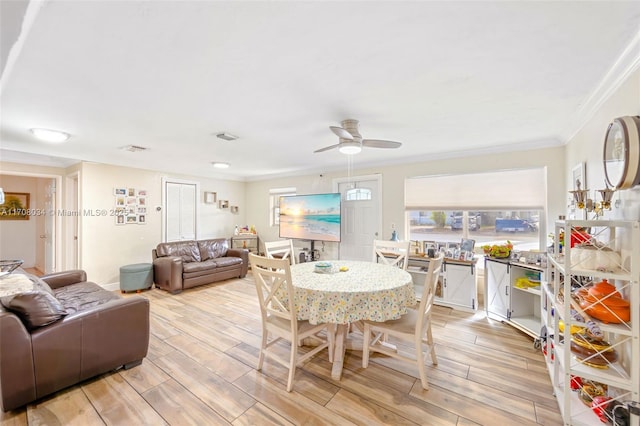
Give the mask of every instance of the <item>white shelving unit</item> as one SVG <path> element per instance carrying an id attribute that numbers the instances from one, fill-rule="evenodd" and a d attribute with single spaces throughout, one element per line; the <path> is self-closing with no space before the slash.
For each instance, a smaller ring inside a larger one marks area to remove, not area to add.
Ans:
<path id="1" fill-rule="evenodd" d="M 516 285 L 518 279 L 526 277 L 531 273 L 540 275 L 540 280 L 544 280 L 545 268 L 537 265 L 520 263 L 505 259 L 485 258 L 485 310 L 487 317 L 500 320 L 520 330 L 533 337 L 535 345 L 537 346 L 542 323 L 541 318 L 541 293 L 540 286 L 535 287 L 521 288 Z"/>
<path id="2" fill-rule="evenodd" d="M 606 396 L 625 404 L 630 413 L 630 425 L 639 426 L 640 419 L 640 221 L 575 221 L 556 221 L 554 254 L 548 256 L 549 267 L 548 281 L 543 283 L 542 289 L 541 318 L 548 331 L 548 336 L 542 343 L 549 372 L 565 425 L 599 425 L 603 424 L 591 408 L 580 399 L 580 391 L 571 389 L 571 377 L 579 377 L 583 381 L 591 381 L 606 386 Z M 630 302 L 631 318 L 630 322 L 606 323 L 589 317 L 571 295 L 577 291 L 603 279 L 614 285 L 620 294 Z M 604 334 L 604 338 L 617 353 L 617 361 L 597 368 L 576 357 L 570 348 L 572 326 L 584 328 L 587 324 L 571 315 L 572 309 L 581 314 L 586 321 L 593 320 Z M 612 250 L 620 254 L 620 262 L 609 270 L 585 269 L 582 265 L 593 267 L 594 263 L 585 263 L 577 256 L 572 256 L 570 244 L 560 249 L 560 234 L 564 233 L 565 241 L 569 241 L 571 232 L 589 228 L 592 240 L 597 242 L 598 249 L 592 251 Z M 564 330 L 560 332 L 560 319 L 564 322 Z"/>

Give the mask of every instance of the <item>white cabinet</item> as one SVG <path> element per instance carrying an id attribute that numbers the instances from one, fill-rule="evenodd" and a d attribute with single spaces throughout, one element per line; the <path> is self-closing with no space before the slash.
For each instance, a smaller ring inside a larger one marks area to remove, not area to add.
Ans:
<path id="1" fill-rule="evenodd" d="M 477 308 L 477 277 L 475 265 L 463 265 L 452 263 L 444 263 L 444 271 L 443 294 L 441 300 L 433 302 L 453 307 L 459 307 L 474 310 Z"/>
<path id="2" fill-rule="evenodd" d="M 440 277 L 439 278 L 434 303 L 438 305 L 451 307 L 456 309 L 473 312 L 477 309 L 477 273 L 475 262 L 471 261 L 464 261 L 450 260 L 445 259 Z M 410 256 L 407 271 L 412 275 L 418 299 L 422 293 L 424 282 L 429 263 L 429 258 L 425 257 L 418 257 Z"/>
<path id="3" fill-rule="evenodd" d="M 544 276 L 544 267 L 519 263 L 503 259 L 485 258 L 485 308 L 487 316 L 499 319 L 517 328 L 533 337 L 537 345 L 542 324 L 541 317 L 541 300 L 540 281 Z M 522 285 L 523 281 L 529 285 Z M 531 284 L 539 284 L 532 287 Z"/>
<path id="4" fill-rule="evenodd" d="M 565 425 L 603 425 L 591 408 L 581 400 L 582 390 L 572 390 L 581 382 L 600 390 L 605 398 L 611 398 L 610 403 L 622 403 L 622 411 L 628 410 L 630 414 L 630 425 L 636 426 L 640 425 L 640 344 L 639 340 L 640 320 L 640 223 L 636 221 L 564 221 L 555 223 L 555 254 L 549 257 L 549 281 L 543 284 L 542 318 L 549 334 L 542 344 L 555 393 Z M 629 301 L 630 313 L 628 321 L 623 321 L 620 315 L 611 319 L 611 310 L 606 310 L 602 294 L 593 299 L 585 295 L 598 296 L 596 283 L 602 283 L 603 279 L 614 285 L 618 293 L 613 295 Z M 570 241 L 569 236 L 587 230 L 592 244 L 588 249 L 567 246 L 560 250 L 560 235 L 566 235 L 564 241 Z M 581 345 L 585 336 L 597 335 L 598 329 L 601 333 L 600 340 L 591 340 L 589 354 L 585 355 Z M 618 261 L 602 266 L 602 256 L 614 257 Z"/>
<path id="5" fill-rule="evenodd" d="M 494 314 L 506 320 L 509 315 L 510 300 L 509 295 L 510 286 L 509 265 L 508 261 L 497 261 L 485 259 L 485 308 L 487 315 Z"/>

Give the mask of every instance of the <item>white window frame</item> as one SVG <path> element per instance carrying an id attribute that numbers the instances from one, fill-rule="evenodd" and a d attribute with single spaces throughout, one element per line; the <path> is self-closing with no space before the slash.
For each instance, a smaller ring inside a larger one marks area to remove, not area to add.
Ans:
<path id="1" fill-rule="evenodd" d="M 297 194 L 295 187 L 287 187 L 283 188 L 273 188 L 269 190 L 269 216 L 269 223 L 271 227 L 275 227 L 279 226 L 279 205 L 280 197 L 285 196 L 291 196 Z"/>

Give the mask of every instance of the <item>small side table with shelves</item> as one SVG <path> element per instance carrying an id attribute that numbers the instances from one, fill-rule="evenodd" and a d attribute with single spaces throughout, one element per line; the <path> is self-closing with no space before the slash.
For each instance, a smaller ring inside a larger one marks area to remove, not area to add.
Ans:
<path id="1" fill-rule="evenodd" d="M 231 248 L 245 248 L 249 250 L 250 253 L 259 254 L 259 238 L 257 234 L 238 234 L 231 237 Z"/>

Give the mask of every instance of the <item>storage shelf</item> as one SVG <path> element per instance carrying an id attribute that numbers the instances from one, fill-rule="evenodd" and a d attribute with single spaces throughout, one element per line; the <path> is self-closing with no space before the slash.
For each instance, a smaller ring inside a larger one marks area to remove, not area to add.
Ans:
<path id="1" fill-rule="evenodd" d="M 602 424 L 597 416 L 580 399 L 577 392 L 570 389 L 569 377 L 576 376 L 608 385 L 607 396 L 620 401 L 639 403 L 640 397 L 640 300 L 640 221 L 604 221 L 570 221 L 556 222 L 554 252 L 559 252 L 559 235 L 563 231 L 567 242 L 573 230 L 588 228 L 592 239 L 597 241 L 600 247 L 607 247 L 620 255 L 620 263 L 625 269 L 606 271 L 587 269 L 571 262 L 572 248 L 566 246 L 563 254 L 548 256 L 548 280 L 541 288 L 547 306 L 542 308 L 543 323 L 547 324 L 548 340 L 553 334 L 554 360 L 545 359 L 565 425 L 597 425 Z M 606 323 L 589 317 L 571 296 L 577 287 L 604 279 L 608 280 L 630 303 L 632 321 L 618 324 Z M 604 368 L 592 367 L 579 360 L 570 350 L 571 326 L 587 327 L 586 320 L 594 321 L 617 352 L 618 360 Z M 582 314 L 585 321 L 575 321 L 571 315 L 571 308 Z M 636 426 L 640 425 L 640 418 L 632 414 L 630 425 Z M 558 323 L 561 318 L 566 326 L 563 332 L 559 332 Z M 565 301 L 560 303 L 557 298 L 562 289 Z"/>
<path id="2" fill-rule="evenodd" d="M 541 318 L 533 315 L 526 316 L 512 316 L 510 319 L 511 322 L 516 324 L 524 328 L 528 331 L 536 330 L 534 334 L 536 338 L 538 337 L 541 325 Z"/>
<path id="3" fill-rule="evenodd" d="M 629 271 L 618 269 L 610 272 L 591 269 L 579 268 L 570 267 L 571 275 L 586 276 L 602 279 L 619 280 L 631 281 L 632 276 Z M 564 254 L 559 256 L 550 256 L 549 261 L 554 264 L 558 271 L 564 274 L 567 266 L 565 263 L 565 258 Z"/>
<path id="4" fill-rule="evenodd" d="M 588 366 L 578 361 L 574 355 L 570 353 L 570 366 L 569 370 L 572 375 L 576 375 L 585 379 L 593 380 L 617 388 L 627 390 L 631 390 L 631 383 L 629 375 L 618 362 L 614 363 L 607 369 L 601 369 Z M 565 347 L 562 345 L 556 345 L 554 348 L 556 357 L 562 366 L 563 370 L 567 371 L 565 364 Z"/>
<path id="5" fill-rule="evenodd" d="M 514 286 L 513 289 L 517 291 L 521 291 L 525 293 L 531 293 L 529 294 L 540 296 L 541 294 L 540 286 L 527 288 L 522 288 Z"/>

